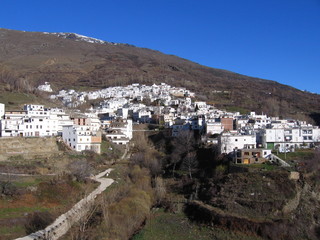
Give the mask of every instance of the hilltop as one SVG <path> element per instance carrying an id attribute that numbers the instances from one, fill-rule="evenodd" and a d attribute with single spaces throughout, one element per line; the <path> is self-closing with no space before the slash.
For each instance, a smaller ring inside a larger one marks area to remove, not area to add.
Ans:
<path id="1" fill-rule="evenodd" d="M 271 116 L 290 117 L 305 120 L 315 120 L 319 126 L 320 106 L 320 95 L 306 92 L 272 81 L 246 76 L 225 70 L 211 68 L 171 55 L 167 55 L 157 51 L 133 46 L 126 44 L 118 44 L 71 33 L 52 33 L 28 32 L 0 29 L 0 82 L 6 83 L 0 87 L 0 92 L 12 91 L 11 83 L 19 83 L 15 90 L 24 91 L 45 82 L 50 82 L 54 90 L 73 88 L 84 90 L 88 90 L 135 83 L 150 84 L 164 82 L 174 86 L 182 86 L 195 92 L 199 99 L 205 100 L 227 110 L 264 112 Z"/>

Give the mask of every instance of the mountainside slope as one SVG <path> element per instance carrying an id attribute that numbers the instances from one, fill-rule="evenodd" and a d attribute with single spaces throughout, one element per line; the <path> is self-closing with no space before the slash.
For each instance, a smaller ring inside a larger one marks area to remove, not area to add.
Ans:
<path id="1" fill-rule="evenodd" d="M 33 32 L 25 32 L 0 29 L 0 72 L 8 71 L 17 78 L 22 78 L 35 86 L 46 81 L 50 82 L 56 90 L 63 88 L 79 88 L 84 89 L 99 88 L 117 85 L 124 85 L 137 82 L 150 84 L 164 82 L 176 86 L 183 86 L 197 93 L 200 99 L 210 101 L 218 106 L 236 110 L 238 109 L 262 111 L 272 116 L 292 117 L 302 119 L 316 119 L 320 114 L 320 95 L 309 93 L 272 81 L 249 77 L 228 71 L 206 67 L 178 57 L 161 53 L 157 51 L 136 47 L 125 44 L 115 44 L 94 39 L 90 42 L 81 35 L 71 34 L 53 34 Z M 0 81 L 4 82 L 0 73 Z"/>

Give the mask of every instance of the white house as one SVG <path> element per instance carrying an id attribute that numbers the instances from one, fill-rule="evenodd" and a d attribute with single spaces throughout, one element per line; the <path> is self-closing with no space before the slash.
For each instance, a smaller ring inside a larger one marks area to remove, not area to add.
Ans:
<path id="1" fill-rule="evenodd" d="M 281 152 L 290 151 L 294 151 L 294 149 L 304 147 L 311 147 L 315 144 L 320 142 L 320 130 L 318 127 L 308 126 L 303 127 L 285 128 L 282 127 L 280 128 L 267 128 L 264 135 L 263 142 L 264 146 L 269 149 L 276 149 Z"/>
<path id="2" fill-rule="evenodd" d="M 5 111 L 4 119 L 1 120 L 1 137 L 2 137 L 23 136 L 23 132 L 19 126 L 24 123 L 23 118 L 26 116 L 27 112 L 25 111 L 7 111 L 6 113 Z"/>
<path id="3" fill-rule="evenodd" d="M 229 153 L 235 151 L 233 150 L 242 149 L 251 149 L 256 147 L 256 136 L 254 135 L 240 135 L 236 133 L 234 134 L 229 132 L 227 133 L 222 133 L 219 139 L 219 142 L 221 153 Z"/>
<path id="4" fill-rule="evenodd" d="M 194 106 L 197 107 L 200 111 L 202 109 L 206 109 L 207 107 L 207 106 L 206 102 L 202 102 L 198 101 L 199 102 L 194 102 Z"/>
<path id="5" fill-rule="evenodd" d="M 25 137 L 40 137 L 62 135 L 62 126 L 72 124 L 72 123 L 68 115 L 61 109 L 45 109 L 43 105 L 25 105 L 23 111 L 9 111 L 5 112 L 5 115 L 1 125 L 1 137 L 14 137 L 18 136 Z"/>
<path id="6" fill-rule="evenodd" d="M 138 110 L 139 111 L 133 113 L 133 120 L 136 122 L 145 123 L 149 123 L 151 120 L 152 115 L 150 111 L 146 109 L 142 109 Z"/>
<path id="7" fill-rule="evenodd" d="M 112 122 L 108 128 L 106 130 L 106 138 L 113 142 L 113 143 L 123 145 L 129 143 L 133 136 L 132 129 L 133 129 L 132 120 L 130 119 L 125 120 L 119 121 L 119 120 Z"/>
<path id="8" fill-rule="evenodd" d="M 53 92 L 53 91 L 50 84 L 47 82 L 46 81 L 44 85 L 40 85 L 38 86 L 38 90 L 48 92 Z"/>
<path id="9" fill-rule="evenodd" d="M 224 131 L 224 127 L 221 122 L 222 121 L 216 121 L 213 119 L 209 119 L 206 124 L 206 134 L 210 134 L 212 135 L 216 134 L 220 134 Z"/>
<path id="10" fill-rule="evenodd" d="M 101 153 L 101 133 L 96 131 L 92 131 L 92 127 L 85 125 L 70 125 L 68 126 L 63 126 L 63 128 L 62 137 L 65 143 L 72 149 L 76 151 L 80 151 L 89 150 L 93 151 L 99 154 Z"/>

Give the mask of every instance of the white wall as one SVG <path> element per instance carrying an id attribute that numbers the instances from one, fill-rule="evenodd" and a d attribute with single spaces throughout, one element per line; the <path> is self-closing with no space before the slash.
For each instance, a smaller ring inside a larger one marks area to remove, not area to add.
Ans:
<path id="1" fill-rule="evenodd" d="M 219 134 L 223 132 L 224 128 L 221 123 L 222 122 L 214 122 L 210 123 L 207 123 L 207 128 L 206 133 L 209 134 Z"/>
<path id="2" fill-rule="evenodd" d="M 252 135 L 238 135 L 222 134 L 221 138 L 220 139 L 221 153 L 227 153 L 234 152 L 232 151 L 236 148 L 238 149 L 251 148 L 255 148 L 256 146 L 256 136 Z"/>
<path id="3" fill-rule="evenodd" d="M 88 126 L 82 126 L 71 125 L 67 126 L 63 126 L 62 135 L 62 137 L 65 143 L 72 149 L 76 151 L 92 150 L 98 153 L 100 153 L 100 144 L 96 143 L 92 143 L 92 133 L 93 135 L 92 129 Z"/>

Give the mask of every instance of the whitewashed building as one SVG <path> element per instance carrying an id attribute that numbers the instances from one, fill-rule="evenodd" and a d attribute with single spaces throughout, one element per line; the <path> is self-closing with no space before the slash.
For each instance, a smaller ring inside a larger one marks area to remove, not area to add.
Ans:
<path id="1" fill-rule="evenodd" d="M 1 136 L 4 137 L 40 137 L 62 135 L 62 127 L 65 125 L 69 125 L 72 123 L 68 115 L 61 109 L 45 109 L 43 105 L 25 105 L 23 111 L 9 111 L 5 112 L 4 118 L 1 123 Z"/>
<path id="2" fill-rule="evenodd" d="M 122 121 L 117 120 L 112 122 L 106 130 L 106 138 L 110 140 L 112 142 L 116 144 L 123 145 L 128 144 L 131 139 L 132 139 L 133 135 L 133 127 L 131 118 L 126 120 L 122 120 Z"/>
<path id="3" fill-rule="evenodd" d="M 263 139 L 263 143 L 265 148 L 272 149 L 276 149 L 282 152 L 294 151 L 294 149 L 304 147 L 311 147 L 320 142 L 320 130 L 318 127 L 308 126 L 302 126 L 304 127 L 284 128 L 270 128 L 266 129 Z"/>
<path id="4" fill-rule="evenodd" d="M 219 142 L 221 153 L 229 153 L 234 151 L 238 149 L 251 149 L 256 148 L 256 136 L 254 135 L 240 135 L 236 133 L 232 133 L 228 132 L 228 133 L 222 133 L 219 139 Z"/>
<path id="5" fill-rule="evenodd" d="M 38 86 L 38 90 L 48 92 L 53 92 L 53 91 L 50 84 L 48 83 L 50 82 L 45 82 L 45 84 L 44 85 L 40 85 Z"/>
<path id="6" fill-rule="evenodd" d="M 68 126 L 63 126 L 63 128 L 62 137 L 65 143 L 72 149 L 79 152 L 86 150 L 90 150 L 95 152 L 99 154 L 101 153 L 101 133 L 98 131 L 94 131 L 91 126 L 85 125 L 70 125 Z"/>
<path id="7" fill-rule="evenodd" d="M 224 127 L 221 122 L 220 120 L 219 122 L 214 120 L 215 119 L 209 119 L 206 124 L 206 134 L 210 134 L 212 135 L 216 134 L 220 134 L 224 131 Z"/>

